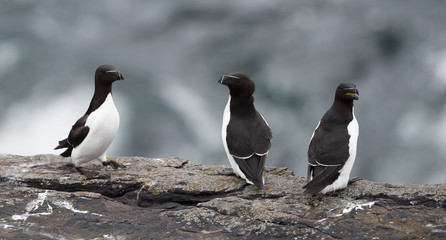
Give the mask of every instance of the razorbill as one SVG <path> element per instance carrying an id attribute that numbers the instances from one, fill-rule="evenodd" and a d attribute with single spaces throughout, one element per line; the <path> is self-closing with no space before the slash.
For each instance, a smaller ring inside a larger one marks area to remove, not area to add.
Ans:
<path id="1" fill-rule="evenodd" d="M 88 176 L 89 174 L 79 166 L 81 164 L 97 159 L 105 166 L 109 165 L 114 169 L 126 167 L 115 161 L 106 159 L 106 151 L 112 142 L 119 127 L 120 121 L 119 114 L 114 104 L 112 96 L 112 83 L 118 80 L 123 80 L 124 78 L 121 73 L 117 71 L 115 67 L 111 65 L 101 65 L 96 69 L 95 76 L 95 88 L 93 97 L 86 112 L 73 126 L 67 138 L 63 140 L 59 141 L 59 145 L 54 149 L 68 148 L 60 155 L 64 157 L 71 157 L 73 163 L 76 169 L 81 173 Z"/>
<path id="2" fill-rule="evenodd" d="M 311 138 L 308 151 L 308 164 L 307 183 L 304 187 L 306 193 L 313 194 L 330 192 L 346 188 L 349 182 L 349 176 L 356 157 L 357 143 L 359 131 L 359 126 L 354 114 L 354 107 L 353 101 L 358 99 L 359 92 L 354 84 L 350 83 L 341 83 L 336 90 L 334 103 L 321 119 Z"/>
<path id="3" fill-rule="evenodd" d="M 222 137 L 224 148 L 231 166 L 236 175 L 246 180 L 247 183 L 253 184 L 260 189 L 264 188 L 264 177 L 263 175 L 265 163 L 271 144 L 272 133 L 266 121 L 254 107 L 254 99 L 253 94 L 255 90 L 255 84 L 249 77 L 241 73 L 230 73 L 232 74 L 222 76 L 218 82 L 228 87 L 230 92 L 229 98 L 223 114 Z"/>

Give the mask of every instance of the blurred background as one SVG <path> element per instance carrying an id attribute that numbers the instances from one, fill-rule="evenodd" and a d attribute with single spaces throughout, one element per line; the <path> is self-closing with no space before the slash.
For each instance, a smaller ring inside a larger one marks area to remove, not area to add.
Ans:
<path id="1" fill-rule="evenodd" d="M 300 176 L 306 176 L 306 154 L 310 137 L 319 120 L 332 103 L 336 86 L 342 81 L 355 83 L 360 91 L 359 101 L 355 102 L 355 111 L 360 127 L 357 158 L 351 174 L 370 180 L 398 183 L 446 183 L 446 1 L 431 0 L 417 1 L 375 0 L 371 1 L 337 0 L 270 1 L 266 0 L 222 1 L 197 0 L 183 1 L 143 0 L 121 1 L 50 1 L 16 0 L 1 2 L 0 7 L 0 153 L 28 155 L 62 152 L 53 150 L 59 140 L 66 138 L 73 123 L 85 113 L 93 94 L 95 69 L 102 64 L 114 64 L 124 75 L 125 81 L 115 82 L 113 89 L 114 99 L 121 116 L 121 127 L 107 154 L 112 156 L 183 157 L 193 162 L 229 165 L 221 141 L 221 125 L 223 112 L 228 96 L 228 88 L 216 83 L 221 75 L 236 71 L 247 73 L 256 82 L 255 105 L 269 123 L 273 132 L 272 148 L 267 162 L 269 166 L 288 167 Z"/>

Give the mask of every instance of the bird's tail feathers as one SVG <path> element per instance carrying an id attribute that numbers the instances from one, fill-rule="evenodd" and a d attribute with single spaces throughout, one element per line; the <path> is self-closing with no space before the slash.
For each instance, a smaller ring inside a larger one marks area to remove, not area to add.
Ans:
<path id="1" fill-rule="evenodd" d="M 242 172 L 245 175 L 246 179 L 253 183 L 254 185 L 260 189 L 264 189 L 263 177 L 264 167 L 266 159 L 266 155 L 262 156 L 259 156 L 255 154 L 253 154 L 250 158 L 246 159 L 242 159 L 240 158 L 234 157 L 234 159 Z"/>
<path id="2" fill-rule="evenodd" d="M 255 186 L 259 189 L 261 190 L 264 189 L 264 185 L 263 180 L 258 181 L 260 180 L 255 180 L 253 181 L 252 181 Z"/>
<path id="3" fill-rule="evenodd" d="M 55 150 L 63 148 L 69 148 L 67 149 L 62 153 L 60 155 L 64 157 L 68 157 L 71 156 L 72 149 L 73 149 L 71 145 L 69 143 L 67 139 L 66 139 L 59 141 L 59 145 L 53 149 Z"/>
<path id="4" fill-rule="evenodd" d="M 66 139 L 59 141 L 59 145 L 53 149 L 55 150 L 63 148 L 67 148 L 70 147 L 70 144 L 69 144 L 67 139 Z"/>
<path id="5" fill-rule="evenodd" d="M 334 182 L 339 176 L 340 175 L 339 171 L 341 167 L 325 167 L 319 174 L 315 175 L 314 175 L 313 179 L 304 186 L 302 187 L 305 189 L 304 193 L 307 194 L 315 194 L 321 191 L 327 186 Z"/>
<path id="6" fill-rule="evenodd" d="M 69 148 L 62 153 L 60 155 L 64 157 L 70 157 L 73 149 L 72 147 L 67 147 Z"/>

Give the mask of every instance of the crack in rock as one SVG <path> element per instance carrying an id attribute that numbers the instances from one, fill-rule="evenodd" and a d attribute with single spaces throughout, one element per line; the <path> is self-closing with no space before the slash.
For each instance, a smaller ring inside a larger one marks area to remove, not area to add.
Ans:
<path id="1" fill-rule="evenodd" d="M 113 198 L 121 197 L 130 192 L 137 190 L 143 183 L 138 182 L 134 183 L 117 182 L 109 181 L 88 182 L 66 183 L 62 183 L 57 180 L 50 180 L 30 179 L 25 179 L 23 180 L 16 180 L 20 183 L 24 184 L 29 187 L 32 187 L 42 189 L 69 192 L 83 191 L 88 192 L 98 193 L 105 196 Z"/>

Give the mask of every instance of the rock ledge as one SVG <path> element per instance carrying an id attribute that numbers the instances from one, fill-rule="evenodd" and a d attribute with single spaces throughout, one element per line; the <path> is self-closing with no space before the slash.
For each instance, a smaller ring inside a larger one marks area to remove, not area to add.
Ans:
<path id="1" fill-rule="evenodd" d="M 265 190 L 260 191 L 236 177 L 222 174 L 232 170 L 227 166 L 210 166 L 192 163 L 180 158 L 164 158 L 122 157 L 116 159 L 128 167 L 116 171 L 94 164 L 85 164 L 86 168 L 100 172 L 98 179 L 88 179 L 66 166 L 68 160 L 54 155 L 19 156 L 13 155 L 0 155 L 0 239 L 122 239 L 274 239 L 446 239 L 446 184 L 426 185 L 399 185 L 372 182 L 363 180 L 350 185 L 345 190 L 327 195 L 306 196 L 301 192 L 306 179 L 296 176 L 286 168 L 267 167 L 265 175 Z"/>

